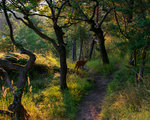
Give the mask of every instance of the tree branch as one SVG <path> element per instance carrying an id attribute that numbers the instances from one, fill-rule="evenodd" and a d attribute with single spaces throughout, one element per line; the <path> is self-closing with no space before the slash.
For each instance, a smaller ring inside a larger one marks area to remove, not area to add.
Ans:
<path id="1" fill-rule="evenodd" d="M 110 8 L 106 13 L 100 22 L 98 26 L 101 27 L 102 23 L 103 23 L 107 16 L 111 11 L 111 10 L 115 8 Z"/>
<path id="2" fill-rule="evenodd" d="M 52 19 L 55 24 L 56 17 L 55 19 L 55 12 L 52 6 L 52 0 L 50 0 L 50 2 L 47 0 L 45 0 L 49 7 L 52 13 L 52 17 L 54 17 Z"/>
<path id="3" fill-rule="evenodd" d="M 15 70 L 19 71 L 22 67 L 18 65 L 16 65 L 6 60 L 4 60 L 0 59 L 0 63 L 2 67 L 6 67 L 6 68 Z"/>
<path id="4" fill-rule="evenodd" d="M 69 2 L 69 0 L 65 0 L 67 1 L 63 2 L 61 6 L 58 10 L 58 12 L 56 16 L 56 20 L 57 22 L 60 15 L 62 9 L 64 5 L 68 2 Z"/>
<path id="5" fill-rule="evenodd" d="M 114 9 L 115 19 L 117 24 L 120 32 L 125 38 L 129 39 L 129 36 L 124 34 L 124 33 L 121 28 L 118 20 L 116 11 Z"/>
<path id="6" fill-rule="evenodd" d="M 94 18 L 96 9 L 99 5 L 99 2 L 96 0 L 92 0 L 96 2 L 96 5 L 94 6 L 93 13 L 90 19 L 91 20 Z"/>
<path id="7" fill-rule="evenodd" d="M 54 39 L 51 38 L 44 34 L 39 30 L 37 29 L 39 28 L 36 28 L 32 21 L 27 17 L 24 18 L 28 21 L 29 24 L 27 26 L 30 28 L 42 38 L 49 41 L 53 44 L 56 49 L 58 49 L 58 46 L 54 40 Z"/>
<path id="8" fill-rule="evenodd" d="M 16 19 L 21 21 L 27 26 L 30 28 L 41 37 L 46 40 L 50 41 L 54 46 L 57 50 L 58 48 L 58 47 L 55 41 L 51 38 L 44 34 L 39 30 L 38 31 L 38 27 L 37 29 L 36 27 L 33 23 L 27 16 L 23 14 L 25 19 L 29 22 L 27 23 L 28 22 L 24 22 L 26 21 L 22 19 L 24 18 L 19 17 L 12 11 L 8 9 L 6 9 L 10 12 L 11 12 Z M 8 17 L 8 19 L 9 19 L 9 18 Z M 11 31 L 12 31 L 12 30 L 11 29 Z M 14 38 L 13 37 L 13 39 L 14 39 Z"/>
<path id="9" fill-rule="evenodd" d="M 0 72 L 1 70 L 4 74 L 6 79 L 6 81 L 11 91 L 14 92 L 13 86 L 11 84 L 8 74 L 4 69 L 0 67 Z"/>
<path id="10" fill-rule="evenodd" d="M 63 26 L 60 27 L 64 28 L 67 28 L 75 24 L 77 24 L 83 21 L 77 21 L 79 22 L 69 23 L 68 23 Z"/>
<path id="11" fill-rule="evenodd" d="M 32 16 L 39 16 L 48 18 L 52 19 L 52 16 L 49 16 L 36 13 L 32 14 L 30 13 L 27 15 Z"/>
<path id="12" fill-rule="evenodd" d="M 3 1 L 3 5 L 5 17 L 9 27 L 10 31 L 10 37 L 14 45 L 20 49 L 22 54 L 27 54 L 30 58 L 28 61 L 28 62 L 25 67 L 23 67 L 21 68 L 26 70 L 26 71 L 31 67 L 35 60 L 36 59 L 34 54 L 27 50 L 22 47 L 24 46 L 22 46 L 17 43 L 16 42 L 14 38 L 12 25 L 10 21 L 8 16 L 6 7 L 5 2 L 5 0 L 1 0 Z M 0 62 L 4 64 L 5 63 L 7 63 L 7 65 L 5 64 L 6 67 L 10 66 L 11 67 L 16 68 L 14 69 L 20 70 L 21 67 L 10 63 L 10 62 L 3 60 L 0 61 Z"/>

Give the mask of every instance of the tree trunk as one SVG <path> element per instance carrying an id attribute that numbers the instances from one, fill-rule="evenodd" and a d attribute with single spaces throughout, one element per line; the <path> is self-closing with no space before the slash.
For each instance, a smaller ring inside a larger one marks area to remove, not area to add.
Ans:
<path id="1" fill-rule="evenodd" d="M 60 56 L 60 64 L 61 68 L 59 69 L 61 69 L 60 76 L 60 86 L 61 90 L 67 89 L 66 77 L 67 73 L 67 69 L 66 54 L 66 50 L 65 46 L 66 46 L 64 42 L 63 37 L 64 34 L 61 27 L 60 27 L 56 24 L 55 26 L 54 24 L 54 28 L 56 35 L 59 45 L 59 48 L 57 50 Z"/>
<path id="2" fill-rule="evenodd" d="M 127 22 L 130 23 L 132 22 L 133 14 L 133 12 L 134 0 L 129 0 L 128 4 L 129 6 L 128 5 L 129 10 L 127 16 Z"/>
<path id="3" fill-rule="evenodd" d="M 135 66 L 134 65 L 134 57 L 132 52 L 130 55 L 129 61 L 129 65 Z"/>
<path id="4" fill-rule="evenodd" d="M 60 86 L 62 90 L 67 89 L 66 77 L 67 73 L 67 69 L 66 56 L 66 50 L 64 46 L 62 46 L 62 48 L 60 52 L 60 64 L 61 68 L 60 77 Z"/>
<path id="5" fill-rule="evenodd" d="M 25 70 L 20 70 L 19 73 L 19 80 L 17 84 L 17 90 L 15 92 L 14 97 L 13 104 L 12 104 L 7 108 L 11 111 L 13 111 L 17 120 L 25 120 L 29 118 L 29 115 L 21 103 L 22 95 L 24 90 L 25 84 L 27 80 L 27 71 Z"/>
<path id="6" fill-rule="evenodd" d="M 137 57 L 137 50 L 134 50 L 134 57 L 133 55 L 134 59 L 134 66 L 135 70 L 136 72 L 136 67 L 137 65 L 136 61 Z M 137 86 L 139 86 L 138 76 L 137 71 L 135 74 L 135 81 Z"/>
<path id="7" fill-rule="evenodd" d="M 79 59 L 80 61 L 83 53 L 83 40 L 81 38 L 80 43 L 80 50 L 79 55 Z"/>
<path id="8" fill-rule="evenodd" d="M 75 61 L 76 61 L 76 40 L 74 38 L 72 46 L 72 60 Z"/>
<path id="9" fill-rule="evenodd" d="M 145 65 L 146 53 L 145 49 L 142 54 L 142 59 L 139 70 L 139 82 L 142 83 L 144 81 L 142 81 L 144 70 L 143 66 L 144 68 Z"/>
<path id="10" fill-rule="evenodd" d="M 100 54 L 104 65 L 105 64 L 109 64 L 109 60 L 105 46 L 105 41 L 102 29 L 101 28 L 97 28 L 96 30 L 96 27 L 94 31 L 97 36 L 98 42 L 99 42 Z"/>
<path id="11" fill-rule="evenodd" d="M 92 55 L 95 43 L 95 39 L 93 39 L 91 45 L 90 49 L 89 60 L 92 58 Z"/>

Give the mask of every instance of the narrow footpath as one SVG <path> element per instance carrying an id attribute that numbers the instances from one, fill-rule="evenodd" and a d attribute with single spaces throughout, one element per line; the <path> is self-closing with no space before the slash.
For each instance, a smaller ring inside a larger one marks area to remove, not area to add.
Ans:
<path id="1" fill-rule="evenodd" d="M 99 114 L 101 110 L 101 104 L 105 96 L 106 92 L 107 85 L 110 80 L 112 79 L 110 75 L 105 78 L 99 75 L 92 75 L 92 76 L 94 79 L 96 83 L 95 88 L 90 91 L 83 99 L 81 102 L 81 106 L 80 110 L 74 120 L 100 120 L 99 118 Z"/>

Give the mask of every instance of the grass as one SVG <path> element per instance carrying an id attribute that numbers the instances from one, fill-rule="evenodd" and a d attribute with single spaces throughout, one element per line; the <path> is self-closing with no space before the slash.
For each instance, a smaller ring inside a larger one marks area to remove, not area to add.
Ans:
<path id="1" fill-rule="evenodd" d="M 150 75 L 147 71 L 146 73 L 145 71 L 144 84 L 139 87 L 136 87 L 134 81 L 134 76 L 133 72 L 128 69 L 124 68 L 122 68 L 114 74 L 114 80 L 109 83 L 107 91 L 107 95 L 104 100 L 102 106 L 102 110 L 100 114 L 100 119 L 103 120 L 145 120 L 149 120 L 150 118 L 150 81 Z"/>
<path id="2" fill-rule="evenodd" d="M 38 69 L 33 67 L 33 70 L 28 74 L 28 81 L 25 87 L 25 91 L 23 95 L 22 102 L 26 110 L 27 110 L 31 117 L 29 118 L 32 120 L 39 120 L 58 119 L 56 120 L 63 119 L 73 119 L 76 113 L 79 109 L 80 104 L 79 104 L 83 95 L 87 93 L 87 91 L 93 87 L 94 86 L 92 82 L 88 82 L 87 79 L 90 76 L 84 71 L 80 71 L 80 75 L 72 72 L 69 72 L 67 76 L 67 81 L 68 87 L 69 89 L 62 92 L 60 89 L 60 82 L 59 77 L 60 79 L 60 74 L 57 72 L 53 71 L 53 67 L 58 67 L 59 69 L 59 66 L 56 59 L 51 56 L 43 57 L 39 55 L 36 60 L 36 64 L 40 64 L 40 67 L 46 68 L 42 65 L 44 65 L 48 66 L 48 68 L 46 67 L 47 72 L 41 74 L 40 71 L 34 70 L 34 69 Z M 11 104 L 13 100 L 13 96 L 6 85 L 0 85 L 3 86 L 3 91 L 0 91 L 1 98 L 0 99 L 0 109 L 7 110 L 9 105 Z M 73 62 L 68 65 L 72 70 L 74 67 Z M 9 116 L 0 115 L 0 118 L 8 117 Z M 16 78 L 15 80 L 13 79 L 14 84 L 12 85 L 15 86 L 16 84 Z M 55 61 L 54 64 L 51 61 L 49 64 L 49 60 Z"/>
<path id="3" fill-rule="evenodd" d="M 110 62 L 110 64 L 103 64 L 101 60 L 97 59 L 98 60 L 92 60 L 87 62 L 86 64 L 88 68 L 89 69 L 95 73 L 98 73 L 102 75 L 102 76 L 106 76 L 112 73 L 117 70 L 117 64 L 118 60 L 113 58 Z"/>

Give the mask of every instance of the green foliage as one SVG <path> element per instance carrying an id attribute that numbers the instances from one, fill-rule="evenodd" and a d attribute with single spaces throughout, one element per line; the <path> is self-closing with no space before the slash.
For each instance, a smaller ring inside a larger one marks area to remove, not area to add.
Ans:
<path id="1" fill-rule="evenodd" d="M 80 44 L 83 40 L 83 46 L 82 50 L 83 48 L 83 52 L 82 55 L 83 53 L 83 58 L 87 57 L 88 56 L 88 52 L 89 48 L 88 48 L 89 46 L 88 45 L 91 40 L 91 34 L 89 30 L 88 31 L 89 27 L 87 24 L 79 24 L 75 26 L 72 26 L 70 29 L 66 30 L 67 39 L 65 39 L 65 40 L 67 44 L 66 49 L 67 47 L 67 55 L 71 56 L 72 52 L 72 44 L 73 40 L 76 40 L 76 47 L 77 55 L 79 54 Z"/>
<path id="2" fill-rule="evenodd" d="M 123 69 L 122 67 L 122 69 L 116 72 L 115 73 L 113 79 L 113 81 L 109 83 L 107 90 L 107 94 L 109 95 L 114 92 L 116 92 L 121 89 L 121 90 L 127 87 L 126 86 L 130 81 L 130 85 L 131 83 L 134 84 L 134 75 L 133 71 L 129 70 L 125 68 Z"/>
<path id="3" fill-rule="evenodd" d="M 13 47 L 11 42 L 9 38 L 2 38 L 0 42 L 0 51 L 3 52 L 8 52 L 13 51 Z M 4 48 L 4 46 L 5 46 L 5 47 Z"/>
<path id="4" fill-rule="evenodd" d="M 117 70 L 116 65 L 115 67 L 115 62 L 111 62 L 110 64 L 103 65 L 101 61 L 99 60 L 90 60 L 92 61 L 88 61 L 86 64 L 88 68 L 89 69 L 93 72 L 96 73 L 100 73 L 102 75 L 106 76 L 112 73 Z"/>
<path id="5" fill-rule="evenodd" d="M 46 42 L 42 41 L 44 40 L 40 38 L 42 37 L 40 37 L 32 30 L 27 27 L 23 24 L 19 24 L 15 32 L 16 32 L 16 36 L 15 37 L 17 42 L 21 44 L 26 48 L 32 51 L 32 52 L 41 53 L 45 53 L 50 47 L 50 45 Z M 37 24 L 37 26 L 40 26 L 39 24 L 42 24 L 42 21 L 40 19 L 36 18 L 32 18 L 35 24 Z M 38 28 L 41 29 L 40 27 Z"/>

